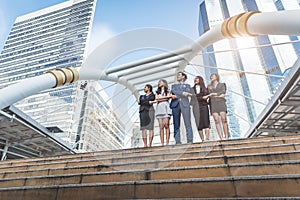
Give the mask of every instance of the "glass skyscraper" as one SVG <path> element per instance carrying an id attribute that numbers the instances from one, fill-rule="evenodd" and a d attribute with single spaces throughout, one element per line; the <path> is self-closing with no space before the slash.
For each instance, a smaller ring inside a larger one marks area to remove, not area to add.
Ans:
<path id="1" fill-rule="evenodd" d="M 82 64 L 86 56 L 88 39 L 91 31 L 94 13 L 96 4 L 96 0 L 70 0 L 17 18 L 11 30 L 0 56 L 0 88 L 2 88 L 26 78 L 40 75 L 48 71 L 58 68 L 74 67 L 79 68 Z M 88 139 L 84 140 L 87 135 L 87 127 L 95 114 L 88 114 L 89 107 L 84 105 L 91 104 L 90 99 L 94 99 L 94 109 L 99 109 L 102 114 L 107 113 L 104 117 L 112 121 L 116 122 L 113 114 L 103 111 L 102 106 L 107 107 L 107 103 L 103 101 L 96 91 L 96 84 L 87 83 L 87 87 L 83 87 L 79 82 L 54 89 L 51 89 L 25 99 L 17 103 L 17 107 L 46 127 L 58 127 L 62 132 L 57 134 L 63 139 L 72 144 L 77 150 L 102 150 L 95 145 L 85 145 L 82 143 L 93 140 Z M 110 146 L 103 147 L 103 149 L 114 149 L 122 147 L 122 140 L 124 133 L 119 122 L 115 131 L 110 132 L 111 138 L 117 138 L 117 142 Z M 98 130 L 89 130 L 89 134 L 94 135 L 93 143 L 97 142 L 97 134 L 101 134 L 104 129 L 109 132 L 111 129 L 100 125 Z M 87 88 L 95 92 L 90 92 Z"/>
<path id="2" fill-rule="evenodd" d="M 299 56 L 300 44 L 298 43 L 299 37 L 295 36 L 284 36 L 264 35 L 264 36 L 230 39 L 220 41 L 208 47 L 202 51 L 203 63 L 205 70 L 206 79 L 208 82 L 210 73 L 219 73 L 221 76 L 221 82 L 225 82 L 227 86 L 227 100 L 229 125 L 231 137 L 240 137 L 245 133 L 261 112 L 276 89 L 281 82 L 286 70 L 290 68 Z M 222 23 L 225 19 L 240 13 L 258 10 L 262 12 L 269 12 L 285 10 L 299 9 L 299 4 L 297 0 L 243 0 L 239 1 L 233 0 L 202 0 L 199 6 L 199 35 L 201 35 L 217 24 Z M 252 74 L 243 72 L 248 71 L 255 72 Z M 274 44 L 282 44 L 280 45 L 272 45 Z M 234 70 L 235 72 L 229 71 Z"/>

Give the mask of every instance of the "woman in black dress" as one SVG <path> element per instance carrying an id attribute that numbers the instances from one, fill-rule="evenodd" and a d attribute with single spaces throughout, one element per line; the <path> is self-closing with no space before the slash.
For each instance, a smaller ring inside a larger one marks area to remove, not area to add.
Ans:
<path id="1" fill-rule="evenodd" d="M 203 78 L 200 76 L 196 76 L 194 80 L 194 84 L 193 89 L 194 94 L 192 97 L 191 103 L 193 106 L 193 112 L 196 124 L 198 129 L 199 135 L 203 143 L 204 139 L 203 130 L 205 131 L 205 136 L 206 140 L 209 140 L 209 132 L 210 124 L 209 115 L 208 102 L 209 94 L 204 82 Z"/>
<path id="2" fill-rule="evenodd" d="M 223 139 L 223 135 L 221 125 L 222 121 L 222 125 L 226 141 L 228 138 L 228 126 L 226 113 L 227 113 L 226 101 L 225 97 L 226 91 L 226 87 L 225 83 L 219 83 L 220 77 L 218 74 L 211 74 L 210 78 L 211 82 L 208 87 L 208 88 L 210 95 L 210 104 L 211 112 L 213 116 L 218 134 L 221 140 Z M 221 117 L 221 122 L 220 123 L 220 119 Z"/>
<path id="3" fill-rule="evenodd" d="M 139 102 L 138 102 L 140 106 L 139 110 L 140 118 L 140 130 L 142 130 L 142 136 L 144 144 L 144 147 L 151 147 L 154 135 L 154 112 L 153 103 L 155 103 L 155 96 L 152 91 L 152 87 L 150 84 L 146 84 L 144 88 L 145 95 L 141 95 L 139 98 Z M 147 130 L 149 130 L 149 145 L 147 142 Z"/>

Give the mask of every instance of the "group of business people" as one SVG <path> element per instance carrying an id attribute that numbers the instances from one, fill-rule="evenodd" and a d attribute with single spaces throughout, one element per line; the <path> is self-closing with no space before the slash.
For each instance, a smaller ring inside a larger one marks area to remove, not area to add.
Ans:
<path id="1" fill-rule="evenodd" d="M 170 90 L 166 80 L 159 80 L 156 93 L 152 91 L 153 87 L 149 84 L 145 85 L 144 90 L 145 94 L 141 95 L 138 102 L 140 106 L 139 112 L 140 116 L 140 128 L 142 131 L 142 136 L 145 147 L 151 147 L 154 135 L 154 122 L 156 117 L 158 121 L 160 132 L 161 145 L 168 145 L 170 138 L 170 129 L 169 125 L 171 116 L 173 117 L 174 137 L 176 144 L 181 144 L 180 131 L 180 120 L 182 115 L 186 131 L 187 143 L 193 143 L 193 132 L 191 122 L 191 105 L 201 141 L 209 140 L 209 132 L 210 126 L 209 113 L 211 113 L 215 121 L 217 131 L 220 139 L 224 139 L 223 134 L 224 131 L 225 139 L 228 139 L 228 129 L 226 113 L 227 111 L 225 95 L 226 91 L 226 84 L 219 82 L 220 78 L 218 74 L 211 74 L 210 79 L 211 81 L 207 88 L 201 76 L 196 76 L 194 80 L 194 85 L 192 88 L 189 84 L 185 83 L 187 76 L 184 72 L 177 72 L 177 83 L 172 85 Z M 147 138 L 147 131 L 149 131 L 149 135 Z M 156 104 L 156 109 L 154 109 L 154 104 Z M 205 137 L 204 139 L 203 129 L 205 133 Z"/>

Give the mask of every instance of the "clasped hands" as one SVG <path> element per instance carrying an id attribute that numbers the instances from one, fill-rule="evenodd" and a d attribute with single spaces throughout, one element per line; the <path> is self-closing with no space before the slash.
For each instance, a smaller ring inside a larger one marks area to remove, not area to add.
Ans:
<path id="1" fill-rule="evenodd" d="M 149 101 L 149 104 L 152 104 L 157 103 L 162 101 L 166 101 L 170 99 L 171 97 L 172 99 L 176 98 L 176 96 L 171 94 L 169 94 L 166 96 L 156 98 L 154 101 Z"/>
<path id="2" fill-rule="evenodd" d="M 188 92 L 183 92 L 183 94 L 185 97 L 192 96 L 192 94 Z"/>
<path id="3" fill-rule="evenodd" d="M 216 93 L 211 93 L 207 96 L 211 97 L 224 98 L 225 98 L 225 95 L 223 94 L 219 95 Z"/>

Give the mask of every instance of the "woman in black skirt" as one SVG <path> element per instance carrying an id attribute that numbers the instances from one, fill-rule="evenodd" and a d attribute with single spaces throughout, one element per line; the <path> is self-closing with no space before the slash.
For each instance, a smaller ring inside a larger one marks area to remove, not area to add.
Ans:
<path id="1" fill-rule="evenodd" d="M 209 94 L 204 82 L 203 78 L 200 76 L 196 76 L 194 80 L 194 84 L 193 89 L 194 94 L 192 97 L 191 103 L 193 106 L 193 112 L 196 124 L 198 129 L 199 135 L 203 143 L 204 139 L 203 130 L 205 131 L 205 136 L 206 140 L 209 140 L 209 132 L 210 124 L 209 115 L 208 102 Z"/>
<path id="2" fill-rule="evenodd" d="M 150 84 L 146 84 L 144 88 L 145 95 L 141 95 L 139 98 L 139 102 L 138 102 L 140 106 L 139 110 L 140 118 L 140 130 L 142 130 L 142 136 L 144 144 L 144 147 L 151 147 L 154 135 L 154 112 L 153 103 L 155 103 L 155 96 L 152 91 L 152 87 Z M 149 145 L 147 142 L 147 130 L 149 130 Z"/>

